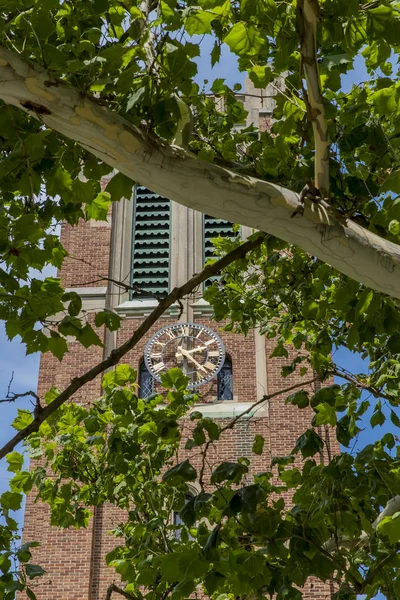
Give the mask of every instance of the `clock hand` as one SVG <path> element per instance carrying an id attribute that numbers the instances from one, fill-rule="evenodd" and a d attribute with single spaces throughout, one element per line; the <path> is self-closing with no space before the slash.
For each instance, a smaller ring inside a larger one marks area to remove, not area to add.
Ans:
<path id="1" fill-rule="evenodd" d="M 201 347 L 197 347 L 191 350 L 187 350 L 185 351 L 188 355 L 189 354 L 199 351 L 207 349 L 207 347 L 205 346 L 199 346 Z M 181 352 L 183 347 L 181 346 L 180 346 L 176 349 L 179 351 L 175 354 L 178 356 L 180 352 Z"/>
<path id="2" fill-rule="evenodd" d="M 188 351 L 187 351 L 181 347 L 180 346 L 181 353 L 194 363 L 197 367 L 198 368 L 204 372 L 207 373 L 207 370 L 200 364 L 190 355 Z"/>

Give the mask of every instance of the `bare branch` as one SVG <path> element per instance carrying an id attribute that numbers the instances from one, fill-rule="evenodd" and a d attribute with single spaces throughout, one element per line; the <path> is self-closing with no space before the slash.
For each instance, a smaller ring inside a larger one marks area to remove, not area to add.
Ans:
<path id="1" fill-rule="evenodd" d="M 270 400 L 280 395 L 288 393 L 300 387 L 311 385 L 321 377 L 317 376 L 309 380 L 294 384 L 286 388 L 270 394 L 269 395 L 265 395 L 245 410 L 236 416 L 226 425 L 220 431 L 221 434 L 230 429 L 233 429 L 237 422 L 246 415 L 250 413 L 255 409 L 265 402 Z M 205 445 L 204 449 L 202 452 L 202 465 L 199 477 L 199 483 L 203 489 L 204 484 L 203 480 L 204 476 L 206 454 L 210 445 L 214 442 L 208 440 Z"/>
<path id="2" fill-rule="evenodd" d="M 266 238 L 266 234 L 260 234 L 239 246 L 214 263 L 206 266 L 200 273 L 195 275 L 183 285 L 172 290 L 157 306 L 135 331 L 131 337 L 123 344 L 111 352 L 109 356 L 82 375 L 73 379 L 68 387 L 54 399 L 52 403 L 35 412 L 33 421 L 27 427 L 20 431 L 0 449 L 0 459 L 14 449 L 16 445 L 25 439 L 32 433 L 37 432 L 41 424 L 63 404 L 87 383 L 91 381 L 106 370 L 116 365 L 143 337 L 169 307 L 190 293 L 202 283 L 212 276 L 218 274 L 225 268 L 237 260 L 244 257 L 247 253 L 261 246 Z"/>
<path id="3" fill-rule="evenodd" d="M 8 385 L 7 390 L 6 396 L 2 399 L 0 399 L 0 403 L 9 403 L 14 402 L 18 399 L 24 397 L 31 396 L 35 399 L 37 407 L 40 407 L 40 398 L 35 392 L 31 391 L 27 391 L 23 393 L 15 393 L 11 392 L 11 387 L 13 382 L 14 376 L 14 371 L 13 371 Z"/>

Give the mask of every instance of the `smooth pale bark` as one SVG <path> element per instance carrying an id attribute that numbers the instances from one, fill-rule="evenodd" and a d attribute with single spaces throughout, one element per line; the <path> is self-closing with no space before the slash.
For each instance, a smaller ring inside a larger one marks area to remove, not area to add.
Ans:
<path id="1" fill-rule="evenodd" d="M 298 246 L 356 280 L 372 288 L 400 299 L 400 247 L 385 240 L 348 220 L 338 218 L 325 203 L 306 203 L 304 213 L 292 217 L 300 202 L 296 193 L 268 182 L 236 173 L 232 170 L 203 161 L 178 147 L 164 145 L 133 126 L 117 114 L 82 96 L 79 91 L 54 80 L 41 67 L 29 65 L 17 55 L 4 48 L 0 48 L 0 97 L 4 102 L 26 110 L 52 129 L 70 138 L 119 171 L 155 192 L 196 210 L 264 231 Z"/>
<path id="2" fill-rule="evenodd" d="M 301 42 L 301 62 L 307 86 L 305 94 L 308 116 L 312 124 L 315 148 L 314 167 L 315 186 L 320 192 L 323 198 L 329 198 L 329 162 L 330 158 L 329 151 L 330 144 L 323 97 L 318 69 L 317 54 L 317 26 L 320 15 L 320 8 L 317 0 L 299 0 L 297 4 L 297 11 Z"/>

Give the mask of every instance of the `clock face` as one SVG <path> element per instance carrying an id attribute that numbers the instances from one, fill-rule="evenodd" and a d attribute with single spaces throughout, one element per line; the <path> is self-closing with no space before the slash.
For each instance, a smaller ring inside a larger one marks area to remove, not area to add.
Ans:
<path id="1" fill-rule="evenodd" d="M 149 341 L 145 350 L 145 362 L 148 370 L 156 380 L 161 381 L 161 374 L 175 367 L 179 367 L 189 379 L 188 387 L 193 388 L 206 383 L 216 376 L 224 364 L 225 354 L 223 343 L 219 336 L 210 329 L 199 324 L 191 323 L 179 323 L 161 328 Z"/>

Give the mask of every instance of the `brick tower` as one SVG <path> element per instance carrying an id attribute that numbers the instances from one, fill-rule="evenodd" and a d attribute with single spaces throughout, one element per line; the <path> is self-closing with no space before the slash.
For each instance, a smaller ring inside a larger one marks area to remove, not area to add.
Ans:
<path id="1" fill-rule="evenodd" d="M 105 284 L 102 275 L 117 281 L 129 282 L 152 292 L 164 292 L 183 283 L 202 268 L 211 251 L 211 239 L 220 234 L 233 235 L 231 224 L 199 213 L 163 198 L 142 187 L 136 187 L 132 197 L 115 204 L 108 222 L 81 222 L 77 228 L 64 224 L 61 231 L 61 241 L 70 254 L 61 272 L 64 287 L 80 293 L 84 309 L 89 315 L 106 307 L 122 316 L 122 326 L 118 332 L 99 331 L 105 348 L 92 347 L 87 350 L 75 342 L 69 342 L 69 351 L 61 364 L 49 353 L 42 357 L 39 376 L 38 392 L 41 396 L 53 385 L 62 390 L 74 376 L 80 375 L 127 339 L 157 303 L 153 296 L 136 298 L 113 283 Z M 156 324 L 147 336 L 123 360 L 138 369 L 141 396 L 145 397 L 153 392 L 154 380 L 147 370 L 143 359 L 147 342 L 161 328 L 179 321 L 205 325 L 221 337 L 226 353 L 225 361 L 220 373 L 198 389 L 202 396 L 201 413 L 219 420 L 221 425 L 247 408 L 258 399 L 296 382 L 296 373 L 283 382 L 280 374 L 282 366 L 290 362 L 297 353 L 293 350 L 288 359 L 269 358 L 275 344 L 254 330 L 246 337 L 221 330 L 221 324 L 213 320 L 211 307 L 203 300 L 200 291 L 184 301 L 182 315 L 178 306 L 172 306 Z M 47 506 L 35 502 L 32 494 L 27 500 L 24 529 L 24 540 L 37 540 L 42 544 L 35 554 L 35 559 L 48 573 L 38 591 L 38 600 L 104 600 L 109 584 L 119 576 L 105 565 L 105 555 L 115 546 L 115 539 L 108 533 L 119 521 L 120 515 L 113 507 L 103 506 L 96 509 L 87 529 L 76 531 L 50 527 Z M 268 469 L 272 456 L 284 456 L 290 453 L 298 436 L 310 425 L 310 413 L 284 404 L 284 398 L 279 396 L 238 422 L 235 428 L 226 432 L 216 446 L 215 460 L 235 460 L 242 455 L 250 458 L 252 473 Z M 263 130 L 270 121 L 273 97 L 277 89 L 255 90 L 247 80 L 243 96 L 239 96 L 248 111 L 248 122 Z M 82 388 L 73 400 L 84 403 L 101 396 L 100 378 Z M 325 600 L 330 598 L 329 586 L 308 582 L 305 597 L 309 600 Z M 265 439 L 265 450 L 260 457 L 252 453 L 253 437 L 259 432 Z M 240 233 L 244 238 L 252 232 L 243 226 Z M 183 460 L 188 451 L 182 450 L 179 459 Z"/>

